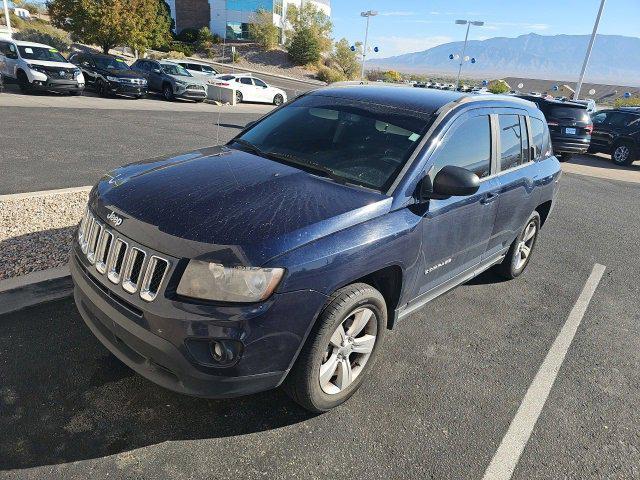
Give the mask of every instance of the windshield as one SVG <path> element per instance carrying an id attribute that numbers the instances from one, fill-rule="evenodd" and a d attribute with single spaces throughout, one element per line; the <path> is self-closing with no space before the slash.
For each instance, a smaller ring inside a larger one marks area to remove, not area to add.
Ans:
<path id="1" fill-rule="evenodd" d="M 387 190 L 398 174 L 419 142 L 431 121 L 430 115 L 371 104 L 316 95 L 302 98 L 272 114 L 230 143 L 232 147 L 243 149 L 286 163 L 291 163 L 304 169 L 347 182 L 382 191 Z"/>
<path id="2" fill-rule="evenodd" d="M 116 70 L 127 70 L 131 68 L 126 64 L 124 60 L 118 58 L 106 57 L 94 57 L 94 60 L 97 67 L 105 69 Z"/>
<path id="3" fill-rule="evenodd" d="M 161 67 L 164 73 L 171 75 L 186 76 L 190 77 L 191 75 L 185 68 L 179 65 L 175 64 L 161 64 Z"/>
<path id="4" fill-rule="evenodd" d="M 61 55 L 57 49 L 47 47 L 23 46 L 18 46 L 19 51 L 22 58 L 28 60 L 34 60 L 58 62 L 67 62 L 67 60 Z"/>

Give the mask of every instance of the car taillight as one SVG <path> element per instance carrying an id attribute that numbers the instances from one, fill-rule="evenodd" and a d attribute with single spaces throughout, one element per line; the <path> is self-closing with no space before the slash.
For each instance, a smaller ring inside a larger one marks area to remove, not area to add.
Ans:
<path id="1" fill-rule="evenodd" d="M 585 128 L 587 131 L 589 135 L 591 135 L 593 131 L 593 124 L 588 124 Z"/>
<path id="2" fill-rule="evenodd" d="M 228 86 L 231 84 L 227 83 L 217 83 L 218 86 Z"/>

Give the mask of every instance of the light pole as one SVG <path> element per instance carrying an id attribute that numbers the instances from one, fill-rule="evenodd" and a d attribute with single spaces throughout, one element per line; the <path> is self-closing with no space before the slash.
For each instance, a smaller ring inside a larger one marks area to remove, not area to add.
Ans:
<path id="1" fill-rule="evenodd" d="M 6 22 L 7 30 L 9 38 L 11 38 L 12 37 L 12 33 L 10 17 L 8 5 L 8 0 L 4 0 L 4 11 Z"/>
<path id="2" fill-rule="evenodd" d="M 574 95 L 574 100 L 578 100 L 580 92 L 592 50 L 597 32 L 600 20 L 605 4 L 606 0 L 601 0 L 601 2 L 594 26 L 584 61 L 578 82 L 576 88 Z"/>
<path id="3" fill-rule="evenodd" d="M 464 57 L 466 49 L 470 27 L 471 25 L 478 26 L 483 26 L 485 22 L 481 21 L 461 20 L 456 20 L 454 24 L 463 25 L 467 25 L 466 33 L 462 52 L 460 56 L 459 72 L 457 77 L 456 90 L 460 87 L 460 79 L 462 67 L 464 61 Z"/>
<path id="4" fill-rule="evenodd" d="M 366 18 L 366 24 L 365 39 L 363 51 L 362 56 L 361 77 L 361 81 L 364 79 L 365 63 L 367 51 L 368 34 L 369 24 L 369 18 L 378 15 L 378 12 L 370 10 L 365 12 L 361 12 L 361 16 Z"/>

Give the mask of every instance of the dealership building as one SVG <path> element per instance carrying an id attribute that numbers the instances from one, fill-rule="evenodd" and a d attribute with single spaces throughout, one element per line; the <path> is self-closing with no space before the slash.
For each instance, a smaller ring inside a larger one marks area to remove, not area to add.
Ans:
<path id="1" fill-rule="evenodd" d="M 299 7 L 305 3 L 312 3 L 330 16 L 331 11 L 330 0 L 167 0 L 176 26 L 177 33 L 187 28 L 196 28 L 209 27 L 212 32 L 230 40 L 243 40 L 248 39 L 248 26 L 251 22 L 255 11 L 263 10 L 272 14 L 273 22 L 281 31 L 281 40 L 287 8 L 291 5 Z"/>

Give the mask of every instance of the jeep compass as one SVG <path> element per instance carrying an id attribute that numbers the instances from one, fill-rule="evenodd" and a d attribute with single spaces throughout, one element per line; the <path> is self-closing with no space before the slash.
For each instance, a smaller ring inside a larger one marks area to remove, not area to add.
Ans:
<path id="1" fill-rule="evenodd" d="M 283 386 L 295 401 L 311 411 L 322 412 L 341 404 L 358 389 L 371 369 L 387 331 L 434 298 L 492 267 L 505 278 L 519 277 L 530 262 L 540 229 L 554 206 L 560 174 L 559 161 L 553 156 L 544 116 L 533 103 L 516 98 L 462 94 L 458 92 L 376 86 L 329 87 L 307 93 L 248 126 L 227 144 L 124 166 L 109 173 L 91 191 L 87 210 L 78 228 L 70 263 L 78 309 L 93 334 L 126 365 L 155 383 L 181 393 L 212 398 L 231 397 Z"/>

